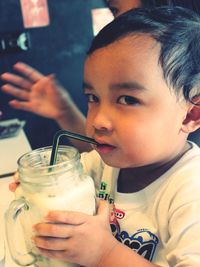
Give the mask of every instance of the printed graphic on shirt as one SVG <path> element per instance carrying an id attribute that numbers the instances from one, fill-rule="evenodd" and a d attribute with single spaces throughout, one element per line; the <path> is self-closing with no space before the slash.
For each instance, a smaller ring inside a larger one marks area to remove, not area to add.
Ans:
<path id="1" fill-rule="evenodd" d="M 116 239 L 133 250 L 146 259 L 150 261 L 153 259 L 159 240 L 157 236 L 149 230 L 147 229 L 140 229 L 135 232 L 131 235 L 129 235 L 127 231 L 122 231 L 120 227 L 120 224 L 118 220 L 122 220 L 125 216 L 125 213 L 121 210 L 117 209 L 113 203 L 114 203 L 113 195 L 112 197 L 110 194 L 109 187 L 107 183 L 103 181 L 102 180 L 99 192 L 99 198 L 109 201 L 109 203 L 113 204 L 113 209 L 110 216 L 110 223 L 113 235 L 114 235 Z"/>
<path id="2" fill-rule="evenodd" d="M 114 202 L 113 198 L 110 194 L 107 183 L 106 183 L 103 181 L 102 180 L 100 187 L 99 193 L 98 196 L 99 198 L 104 200 L 108 200 L 110 204 Z"/>
<path id="3" fill-rule="evenodd" d="M 130 235 L 125 231 L 121 231 L 119 222 L 117 221 L 124 218 L 125 214 L 123 211 L 117 210 L 115 207 L 113 211 L 111 214 L 110 223 L 113 235 L 117 238 L 116 239 L 133 250 L 146 259 L 150 261 L 152 261 L 154 255 L 158 244 L 159 240 L 157 236 L 147 229 L 140 229 L 131 235 Z"/>

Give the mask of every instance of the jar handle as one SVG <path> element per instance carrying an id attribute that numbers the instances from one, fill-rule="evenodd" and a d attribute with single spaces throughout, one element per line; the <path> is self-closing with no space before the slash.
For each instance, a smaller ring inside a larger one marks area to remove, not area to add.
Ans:
<path id="1" fill-rule="evenodd" d="M 17 241 L 14 237 L 17 230 L 16 227 L 17 226 L 16 222 L 18 217 L 22 211 L 27 212 L 25 211 L 29 210 L 29 206 L 25 199 L 23 198 L 19 198 L 19 199 L 12 201 L 8 209 L 5 214 L 5 219 L 6 233 L 7 241 L 10 253 L 14 261 L 18 264 L 22 266 L 28 266 L 36 262 L 37 260 L 36 256 L 31 252 L 27 252 L 27 254 L 23 254 L 18 251 L 17 248 L 18 246 Z"/>

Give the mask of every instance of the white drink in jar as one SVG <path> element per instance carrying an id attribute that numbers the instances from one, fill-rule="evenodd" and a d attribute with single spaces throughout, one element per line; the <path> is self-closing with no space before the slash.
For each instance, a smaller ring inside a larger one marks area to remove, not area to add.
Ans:
<path id="1" fill-rule="evenodd" d="M 62 146 L 58 152 L 58 164 L 50 167 L 48 166 L 51 148 L 45 148 L 32 151 L 29 156 L 25 155 L 19 161 L 20 186 L 16 192 L 16 196 L 17 200 L 12 204 L 7 214 L 7 229 L 8 241 L 11 253 L 16 262 L 21 264 L 23 266 L 27 266 L 33 263 L 40 267 L 73 267 L 79 265 L 64 262 L 40 256 L 37 250 L 31 240 L 31 237 L 34 235 L 32 231 L 34 224 L 44 221 L 44 218 L 50 210 L 60 210 L 77 211 L 92 215 L 95 213 L 95 190 L 92 178 L 84 174 L 79 159 L 80 158 L 79 154 L 75 148 Z M 20 222 L 23 229 L 24 238 L 28 252 L 29 260 L 25 258 L 21 259 L 18 252 L 14 251 L 15 247 L 12 243 L 10 229 L 17 221 L 12 222 L 10 217 L 14 218 L 18 216 L 18 213 L 22 213 L 19 216 Z M 16 211 L 16 205 L 18 205 L 19 210 Z"/>

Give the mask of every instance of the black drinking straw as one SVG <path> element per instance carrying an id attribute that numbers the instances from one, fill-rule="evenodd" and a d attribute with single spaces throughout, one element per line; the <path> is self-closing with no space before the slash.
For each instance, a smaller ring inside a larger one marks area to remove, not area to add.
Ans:
<path id="1" fill-rule="evenodd" d="M 63 130 L 61 130 L 57 132 L 54 137 L 53 140 L 52 150 L 50 160 L 50 166 L 56 164 L 58 148 L 59 144 L 59 141 L 62 136 L 67 136 L 67 137 L 75 139 L 81 141 L 97 145 L 99 144 L 93 139 L 79 134 L 78 134 Z"/>

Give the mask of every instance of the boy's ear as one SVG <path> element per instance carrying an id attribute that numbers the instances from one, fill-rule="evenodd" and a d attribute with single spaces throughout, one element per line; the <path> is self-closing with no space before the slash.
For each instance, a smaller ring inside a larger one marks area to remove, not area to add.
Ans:
<path id="1" fill-rule="evenodd" d="M 193 98 L 192 101 L 193 104 L 188 108 L 188 111 L 186 116 L 183 122 L 182 129 L 185 133 L 190 133 L 195 131 L 200 128 L 200 96 Z"/>

